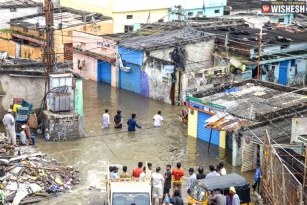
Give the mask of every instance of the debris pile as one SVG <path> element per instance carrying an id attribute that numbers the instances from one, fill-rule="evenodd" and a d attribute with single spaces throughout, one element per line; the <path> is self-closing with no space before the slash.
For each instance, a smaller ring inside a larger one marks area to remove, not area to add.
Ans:
<path id="1" fill-rule="evenodd" d="M 14 205 L 35 203 L 49 198 L 53 196 L 71 189 L 75 185 L 79 183 L 78 176 L 78 172 L 69 166 L 63 166 L 54 159 L 49 158 L 48 156 L 41 153 L 38 149 L 27 146 L 20 147 L 8 146 L 5 144 L 3 139 L 0 134 L 0 189 L 0 202 L 3 204 L 8 204 L 12 203 Z"/>

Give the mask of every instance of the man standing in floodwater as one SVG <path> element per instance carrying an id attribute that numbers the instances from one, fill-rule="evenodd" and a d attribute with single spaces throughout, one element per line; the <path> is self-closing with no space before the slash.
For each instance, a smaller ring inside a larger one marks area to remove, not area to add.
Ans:
<path id="1" fill-rule="evenodd" d="M 135 127 L 140 128 L 138 129 L 142 129 L 142 127 L 138 125 L 135 119 L 136 118 L 136 114 L 134 113 L 133 112 L 132 116 L 127 122 L 128 127 L 128 131 L 136 131 Z"/>
<path id="2" fill-rule="evenodd" d="M 160 127 L 161 126 L 161 122 L 164 122 L 165 124 L 165 122 L 162 116 L 161 115 L 161 111 L 158 111 L 156 115 L 153 117 L 154 125 L 156 127 Z"/>
<path id="3" fill-rule="evenodd" d="M 114 128 L 122 128 L 122 123 L 123 119 L 121 115 L 121 111 L 119 109 L 117 112 L 117 115 L 114 116 L 114 123 L 113 121 L 114 125 Z"/>
<path id="4" fill-rule="evenodd" d="M 110 118 L 108 112 L 110 111 L 107 109 L 105 109 L 105 112 L 102 117 L 102 128 L 109 128 L 110 126 Z"/>

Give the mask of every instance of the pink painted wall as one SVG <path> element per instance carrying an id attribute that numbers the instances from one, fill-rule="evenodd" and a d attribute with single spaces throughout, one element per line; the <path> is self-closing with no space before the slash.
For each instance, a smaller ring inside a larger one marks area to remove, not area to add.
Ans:
<path id="1" fill-rule="evenodd" d="M 73 31 L 73 47 L 81 46 L 82 49 L 102 55 L 109 56 L 115 58 L 117 51 L 117 46 L 116 41 L 107 39 L 100 36 L 93 35 L 77 31 Z M 91 80 L 97 81 L 97 59 L 92 58 L 81 54 L 74 53 L 73 62 L 73 69 L 79 72 L 77 65 L 78 60 L 85 60 L 85 66 L 84 70 L 80 74 L 82 76 Z M 114 62 L 111 69 L 112 74 L 111 84 L 113 87 L 117 87 L 118 69 Z"/>
<path id="2" fill-rule="evenodd" d="M 97 62 L 98 60 L 94 58 L 83 55 L 82 54 L 74 53 L 73 56 L 73 70 L 78 73 L 83 77 L 87 79 L 88 79 L 92 80 L 97 81 Z M 78 60 L 85 60 L 84 69 L 80 72 L 78 69 Z"/>
<path id="3" fill-rule="evenodd" d="M 93 35 L 77 31 L 73 31 L 73 45 L 75 48 L 78 44 L 83 49 L 88 50 L 95 53 L 112 57 L 115 57 L 116 53 L 117 46 L 115 41 L 104 38 L 100 36 Z"/>

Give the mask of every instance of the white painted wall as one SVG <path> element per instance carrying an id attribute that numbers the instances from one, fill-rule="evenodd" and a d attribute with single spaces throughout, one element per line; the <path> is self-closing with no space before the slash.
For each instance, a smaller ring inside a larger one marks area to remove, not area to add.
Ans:
<path id="1" fill-rule="evenodd" d="M 28 8 L 17 8 L 16 12 L 11 12 L 10 9 L 0 9 L 1 16 L 0 21 L 0 29 L 10 29 L 10 25 L 7 23 L 11 20 L 9 19 L 17 18 L 29 15 L 36 14 L 40 13 L 41 9 L 40 7 L 32 7 Z"/>
<path id="2" fill-rule="evenodd" d="M 44 78 L 35 78 L 13 77 L 8 76 L 10 75 L 5 74 L 1 74 L 0 77 L 0 88 L 1 94 L 4 94 L 4 97 L 0 98 L 0 118 L 2 118 L 6 112 L 6 110 L 10 108 L 10 106 L 13 102 L 13 98 L 23 98 L 30 102 L 32 105 L 33 103 L 33 109 L 38 108 L 39 108 L 41 102 L 44 96 L 45 82 Z"/>

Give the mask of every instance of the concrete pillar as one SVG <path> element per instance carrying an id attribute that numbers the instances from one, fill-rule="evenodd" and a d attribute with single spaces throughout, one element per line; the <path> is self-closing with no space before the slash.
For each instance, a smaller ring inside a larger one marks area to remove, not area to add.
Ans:
<path id="1" fill-rule="evenodd" d="M 114 87 L 118 87 L 118 68 L 116 63 L 112 63 L 114 64 L 111 64 L 111 86 Z"/>
<path id="2" fill-rule="evenodd" d="M 241 166 L 242 164 L 242 147 L 239 147 L 239 146 L 235 138 L 235 134 L 233 134 L 233 138 L 232 155 L 232 166 Z M 243 144 L 242 142 L 241 145 Z"/>
<path id="3" fill-rule="evenodd" d="M 197 138 L 198 122 L 198 112 L 197 110 L 193 110 L 192 113 L 194 114 L 191 114 L 191 109 L 189 109 L 188 127 L 188 135 L 192 137 Z"/>
<path id="4" fill-rule="evenodd" d="M 220 140 L 219 147 L 226 149 L 226 131 L 220 131 L 220 138 L 219 142 Z"/>

